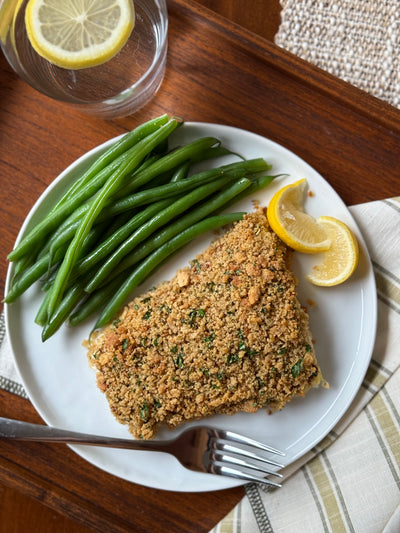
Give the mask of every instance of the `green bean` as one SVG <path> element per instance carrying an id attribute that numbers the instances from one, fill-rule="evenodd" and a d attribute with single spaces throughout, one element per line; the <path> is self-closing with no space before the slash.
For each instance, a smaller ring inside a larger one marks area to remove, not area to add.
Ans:
<path id="1" fill-rule="evenodd" d="M 42 285 L 42 290 L 46 292 L 45 297 L 39 309 L 35 322 L 43 327 L 46 324 L 49 318 L 48 313 L 48 303 L 50 298 L 52 286 L 56 275 L 56 271 L 54 277 L 48 276 L 48 278 Z M 99 224 L 96 228 L 92 228 L 86 238 L 81 252 L 81 256 L 85 256 L 93 247 L 100 235 L 105 231 L 105 224 Z M 67 246 L 64 248 L 58 249 L 56 252 L 56 258 L 61 258 L 64 256 Z M 81 279 L 79 283 L 83 283 Z M 55 269 L 57 266 L 57 262 L 56 264 Z"/>
<path id="2" fill-rule="evenodd" d="M 148 220 L 170 204 L 170 199 L 167 199 L 151 204 L 145 209 L 136 214 L 128 221 L 111 234 L 77 264 L 74 272 L 74 276 L 79 276 L 91 269 L 100 261 L 113 252 L 114 249 L 126 239 L 138 228 Z"/>
<path id="3" fill-rule="evenodd" d="M 80 324 L 85 320 L 104 307 L 105 303 L 106 302 L 110 301 L 114 294 L 126 279 L 125 275 L 120 275 L 102 287 L 91 293 L 87 297 L 68 318 L 69 325 L 74 327 Z"/>
<path id="4" fill-rule="evenodd" d="M 133 130 L 125 134 L 120 140 L 116 142 L 97 158 L 93 164 L 87 169 L 79 179 L 72 184 L 72 185 L 54 206 L 51 211 L 52 213 L 78 190 L 84 187 L 91 181 L 93 177 L 101 171 L 117 158 L 146 136 L 155 131 L 160 127 L 168 122 L 169 116 L 165 114 L 142 124 Z"/>
<path id="5" fill-rule="evenodd" d="M 186 178 L 191 164 L 196 162 L 203 161 L 229 154 L 232 152 L 219 145 L 215 146 L 211 146 L 212 143 L 220 143 L 217 139 L 210 137 L 205 137 L 193 142 L 170 153 L 170 161 L 163 160 L 163 162 L 168 170 L 162 172 L 156 165 L 150 169 L 151 174 L 159 173 L 156 176 L 150 179 L 150 187 L 162 185 L 169 181 L 173 182 L 178 181 L 183 178 L 184 173 L 182 170 L 182 176 L 175 176 L 183 165 L 186 169 Z M 136 184 L 134 190 L 140 190 L 149 188 L 148 179 L 152 176 L 147 175 L 141 179 L 145 179 L 146 183 L 137 189 Z M 128 183 L 126 187 L 122 192 L 118 194 L 118 197 L 133 192 L 133 190 Z M 144 169 L 140 168 L 134 176 L 141 174 Z M 181 163 L 185 157 L 189 157 Z"/>
<path id="6" fill-rule="evenodd" d="M 211 137 L 203 137 L 176 149 L 157 160 L 153 164 L 136 174 L 134 180 L 121 187 L 115 198 L 121 198 L 133 193 L 133 192 L 149 182 L 161 174 L 174 169 L 179 165 L 185 161 L 200 157 L 203 152 L 209 149 L 216 144 L 220 146 L 220 142 L 217 138 Z"/>
<path id="7" fill-rule="evenodd" d="M 193 158 L 192 161 L 193 163 L 200 162 L 219 157 L 226 156 L 230 155 L 238 157 L 242 160 L 245 160 L 245 158 L 239 154 L 228 149 L 221 145 L 217 145 L 219 146 L 212 147 L 202 153 L 200 157 Z"/>
<path id="8" fill-rule="evenodd" d="M 35 319 L 35 323 L 43 328 L 47 322 L 48 318 L 48 303 L 50 295 L 50 291 L 47 291 L 44 295 L 44 297 L 38 310 Z"/>
<path id="9" fill-rule="evenodd" d="M 35 260 L 34 254 L 30 254 L 24 256 L 13 264 L 13 273 L 10 286 L 10 290 L 17 283 L 20 278 L 24 273 L 26 269 L 30 268 Z"/>
<path id="10" fill-rule="evenodd" d="M 110 301 L 106 305 L 95 324 L 94 329 L 101 328 L 111 321 L 122 306 L 132 291 L 150 275 L 158 265 L 189 242 L 199 235 L 235 221 L 241 220 L 245 213 L 231 213 L 229 214 L 216 216 L 207 218 L 188 228 L 178 235 L 174 237 L 157 249 L 137 266 L 126 279 L 122 286 L 118 290 Z"/>
<path id="11" fill-rule="evenodd" d="M 112 279 L 133 266 L 150 254 L 154 250 L 190 226 L 211 214 L 215 215 L 221 208 L 225 208 L 228 203 L 233 199 L 235 201 L 238 196 L 245 195 L 248 190 L 252 188 L 252 183 L 246 178 L 242 178 L 228 187 L 215 194 L 197 207 L 176 221 L 156 233 L 149 238 L 125 257 L 115 269 L 109 279 Z"/>
<path id="12" fill-rule="evenodd" d="M 283 176 L 283 174 L 278 174 L 280 175 L 267 175 L 257 177 L 252 183 L 251 189 L 248 193 L 252 194 L 261 190 L 268 186 L 272 181 L 278 177 Z"/>
<path id="13" fill-rule="evenodd" d="M 42 341 L 44 342 L 54 334 L 58 330 L 81 300 L 84 294 L 83 285 L 78 283 L 71 286 L 66 292 L 55 311 L 44 325 L 42 331 Z"/>
<path id="14" fill-rule="evenodd" d="M 238 195 L 234 197 L 224 205 L 224 209 L 227 209 L 238 202 L 247 197 L 253 196 L 256 193 L 268 186 L 274 179 L 280 175 L 269 175 L 265 176 L 260 176 L 252 180 L 251 185 L 246 189 L 238 194 Z"/>
<path id="15" fill-rule="evenodd" d="M 101 223 L 103 224 L 98 224 L 91 228 L 84 240 L 82 248 L 79 254 L 78 260 L 80 260 L 88 254 L 99 242 L 100 238 L 103 238 L 104 234 L 106 230 L 106 223 Z M 57 269 L 53 269 L 53 272 L 50 276 L 50 272 L 47 276 L 45 280 L 42 284 L 42 290 L 47 291 L 51 288 L 54 282 L 57 275 Z M 64 243 L 61 247 L 61 260 L 64 256 L 68 248 L 68 243 Z M 50 250 L 49 254 L 51 263 L 53 263 L 53 255 Z M 59 258 L 59 248 L 53 253 Z"/>
<path id="16" fill-rule="evenodd" d="M 63 223 L 49 240 L 48 250 L 52 256 L 56 252 L 59 247 L 63 247 L 71 242 L 75 234 L 81 223 L 81 219 L 70 222 L 69 218 L 64 225 Z M 100 214 L 96 222 L 96 226 L 104 221 L 103 217 Z M 126 212 L 119 216 L 124 217 L 129 216 L 133 216 L 133 213 Z M 120 217 L 115 217 L 114 221 L 110 222 L 113 224 L 118 224 L 117 220 Z M 109 216 L 105 219 L 108 220 Z M 107 227 L 110 229 L 110 226 Z"/>
<path id="17" fill-rule="evenodd" d="M 75 194 L 69 196 L 66 201 L 73 206 L 77 206 L 84 203 L 86 200 L 91 198 L 104 184 L 111 174 L 133 156 L 135 155 L 136 149 L 136 144 L 123 153 L 92 178 L 92 180 L 83 187 L 77 190 Z M 133 179 L 136 174 L 147 168 L 161 157 L 157 154 L 153 154 L 144 160 L 133 173 L 126 178 Z"/>
<path id="18" fill-rule="evenodd" d="M 188 174 L 191 165 L 190 161 L 187 161 L 178 166 L 171 178 L 171 183 L 174 183 L 181 180 L 186 178 Z"/>
<path id="19" fill-rule="evenodd" d="M 113 234 L 120 228 L 126 224 L 134 216 L 138 213 L 138 210 L 131 210 L 133 211 L 123 213 L 114 217 L 110 220 L 109 220 L 105 230 L 102 235 L 102 237 L 96 245 L 97 246 L 103 241 L 109 238 Z M 100 222 L 101 214 L 100 214 L 95 224 L 95 227 Z"/>
<path id="20" fill-rule="evenodd" d="M 105 213 L 109 216 L 113 216 L 135 207 L 149 203 L 156 198 L 167 198 L 185 192 L 192 190 L 200 184 L 205 184 L 219 177 L 228 176 L 233 179 L 255 174 L 269 170 L 270 166 L 261 158 L 238 162 L 222 166 L 199 173 L 180 181 L 140 191 L 121 199 L 117 200 L 105 209 Z"/>
<path id="21" fill-rule="evenodd" d="M 106 204 L 121 184 L 126 175 L 132 172 L 143 160 L 146 155 L 158 144 L 164 139 L 171 134 L 174 129 L 178 126 L 178 121 L 172 118 L 168 123 L 163 126 L 157 131 L 136 144 L 136 155 L 129 160 L 120 168 L 116 170 L 96 196 L 89 209 L 83 218 L 81 224 L 77 230 L 74 237 L 69 246 L 59 269 L 51 291 L 51 295 L 49 299 L 49 316 L 51 317 L 60 302 L 62 298 L 71 272 L 80 253 L 85 238 L 97 217 Z"/>
<path id="22" fill-rule="evenodd" d="M 50 254 L 54 254 L 59 247 L 70 243 L 74 236 L 81 223 L 81 219 L 79 219 L 72 222 L 66 221 L 66 223 L 61 225 L 56 231 L 53 236 L 49 239 L 49 243 L 48 247 Z"/>
<path id="23" fill-rule="evenodd" d="M 42 257 L 32 265 L 24 271 L 8 292 L 4 300 L 7 303 L 12 303 L 22 294 L 35 282 L 37 281 L 46 274 L 51 266 L 59 262 L 65 253 L 66 247 L 63 248 L 65 249 L 59 248 L 56 254 L 51 259 L 50 253 L 48 253 Z"/>
<path id="24" fill-rule="evenodd" d="M 171 183 L 178 181 L 187 177 L 190 167 L 192 163 L 201 162 L 211 159 L 216 158 L 223 156 L 230 155 L 236 155 L 226 148 L 220 145 L 217 145 L 199 152 L 195 154 L 188 160 L 183 163 L 177 167 L 172 175 L 171 179 Z M 151 186 L 155 186 L 155 180 L 151 180 Z M 245 158 L 241 158 L 242 160 Z"/>
<path id="25" fill-rule="evenodd" d="M 102 187 L 113 172 L 123 165 L 135 154 L 137 148 L 136 144 L 119 156 L 100 171 L 92 178 L 92 180 L 83 187 L 79 188 L 74 194 L 69 195 L 59 207 L 64 214 L 66 209 L 65 205 L 67 205 L 70 210 L 82 204 L 89 199 Z M 148 165 L 146 161 L 142 163 L 143 169 L 153 163 L 152 159 Z M 50 213 L 51 215 L 58 214 L 58 210 L 55 210 Z"/>
<path id="26" fill-rule="evenodd" d="M 81 222 L 82 216 L 76 217 L 73 214 L 64 221 L 49 239 L 47 245 L 42 249 L 54 254 L 58 247 L 70 242 L 74 236 Z M 114 231 L 111 226 L 119 227 L 135 214 L 136 210 L 129 210 L 113 218 L 108 215 L 104 216 L 104 212 L 101 213 L 96 221 L 96 225 L 105 221 L 113 225 L 108 225 L 108 231 Z M 39 257 L 43 255 L 40 251 Z"/>
<path id="27" fill-rule="evenodd" d="M 135 192 L 146 190 L 150 187 L 152 187 L 151 188 L 160 186 L 170 182 L 171 178 L 173 175 L 174 171 L 173 170 L 169 170 L 167 171 L 159 174 L 159 175 L 152 179 L 150 183 L 147 183 L 135 190 Z"/>
<path id="28" fill-rule="evenodd" d="M 167 206 L 150 219 L 149 221 L 141 226 L 112 253 L 91 278 L 85 289 L 88 292 L 92 292 L 102 284 L 113 272 L 123 258 L 139 244 L 162 226 L 186 211 L 200 201 L 226 186 L 230 182 L 230 177 L 223 177 L 213 182 L 199 187 Z"/>

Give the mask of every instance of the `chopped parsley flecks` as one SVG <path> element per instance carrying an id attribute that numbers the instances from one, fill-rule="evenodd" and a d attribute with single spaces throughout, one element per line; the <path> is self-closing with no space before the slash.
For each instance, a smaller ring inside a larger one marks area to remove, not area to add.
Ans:
<path id="1" fill-rule="evenodd" d="M 240 358 L 238 354 L 236 353 L 232 354 L 229 354 L 227 357 L 227 363 L 230 364 L 236 363 L 238 362 Z"/>
<path id="2" fill-rule="evenodd" d="M 148 406 L 146 402 L 144 402 L 140 410 L 140 416 L 142 420 L 147 421 L 149 414 L 149 410 Z"/>
<path id="3" fill-rule="evenodd" d="M 257 380 L 259 390 L 260 389 L 261 389 L 265 387 L 265 383 L 264 382 L 261 378 L 257 376 L 256 378 Z"/>
<path id="4" fill-rule="evenodd" d="M 145 320 L 149 320 L 151 316 L 152 312 L 152 311 L 149 307 L 148 310 L 144 313 L 143 318 Z"/>
<path id="5" fill-rule="evenodd" d="M 190 263 L 192 263 L 192 267 L 196 269 L 195 270 L 197 271 L 198 274 L 201 270 L 201 266 L 198 260 L 196 259 L 195 259 Z"/>
<path id="6" fill-rule="evenodd" d="M 124 352 L 126 350 L 129 345 L 129 339 L 127 338 L 125 338 L 122 343 L 122 352 Z"/>
<path id="7" fill-rule="evenodd" d="M 211 281 L 212 282 L 207 282 L 206 285 L 208 289 L 210 292 L 214 292 L 215 290 L 215 282 Z"/>
<path id="8" fill-rule="evenodd" d="M 184 366 L 184 354 L 182 353 L 178 355 L 178 356 L 174 361 L 175 366 L 181 368 Z"/>
<path id="9" fill-rule="evenodd" d="M 205 315 L 205 310 L 200 308 L 201 309 L 192 309 L 189 313 L 188 319 L 181 319 L 181 322 L 187 324 L 191 327 L 195 327 L 195 321 L 196 317 L 203 318 Z"/>
<path id="10" fill-rule="evenodd" d="M 292 366 L 291 371 L 293 378 L 297 378 L 304 367 L 304 358 L 302 357 Z"/>
<path id="11" fill-rule="evenodd" d="M 209 335 L 203 339 L 205 343 L 207 343 L 208 348 L 210 349 L 212 345 L 212 343 L 215 338 L 215 333 L 213 332 L 211 332 L 210 335 Z"/>

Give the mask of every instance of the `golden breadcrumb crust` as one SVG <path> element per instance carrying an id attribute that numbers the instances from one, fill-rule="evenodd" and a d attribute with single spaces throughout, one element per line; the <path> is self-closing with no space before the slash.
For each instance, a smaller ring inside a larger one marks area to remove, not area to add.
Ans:
<path id="1" fill-rule="evenodd" d="M 99 333 L 91 342 L 88 352 L 89 363 L 97 370 L 97 383 L 106 396 L 112 412 L 120 423 L 127 424 L 133 436 L 145 439 L 153 438 L 160 424 L 166 424 L 171 428 L 188 421 L 219 413 L 232 414 L 242 411 L 255 412 L 261 407 L 270 411 L 281 409 L 293 396 L 304 395 L 312 385 L 318 385 L 322 378 L 315 356 L 307 315 L 296 297 L 296 280 L 289 268 L 291 251 L 269 228 L 264 209 L 258 208 L 218 238 L 188 266 L 178 271 L 173 279 L 136 298 L 127 305 L 118 319 Z"/>

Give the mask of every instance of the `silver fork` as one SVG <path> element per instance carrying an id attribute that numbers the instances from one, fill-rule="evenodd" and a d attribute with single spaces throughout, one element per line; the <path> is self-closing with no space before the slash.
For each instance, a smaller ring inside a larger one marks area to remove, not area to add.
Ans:
<path id="1" fill-rule="evenodd" d="M 283 452 L 262 443 L 230 431 L 201 426 L 193 427 L 184 431 L 174 439 L 168 440 L 154 440 L 148 441 L 107 437 L 85 434 L 43 425 L 34 424 L 0 417 L 0 438 L 11 438 L 16 440 L 50 442 L 100 446 L 137 450 L 156 451 L 172 454 L 184 467 L 194 471 L 226 476 L 249 482 L 255 482 L 280 488 L 280 484 L 270 480 L 268 476 L 283 476 L 277 471 L 284 466 L 271 459 L 269 455 L 276 455 L 285 456 Z M 264 453 L 256 453 L 256 450 Z"/>

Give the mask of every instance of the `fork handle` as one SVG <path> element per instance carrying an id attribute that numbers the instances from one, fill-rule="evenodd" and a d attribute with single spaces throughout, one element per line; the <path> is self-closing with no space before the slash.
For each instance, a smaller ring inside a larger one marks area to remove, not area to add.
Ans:
<path id="1" fill-rule="evenodd" d="M 94 435 L 81 433 L 43 425 L 36 424 L 0 417 L 0 438 L 9 438 L 17 440 L 29 441 L 48 442 L 102 446 L 127 449 L 168 452 L 170 443 L 166 441 L 145 441 L 98 436 Z"/>

